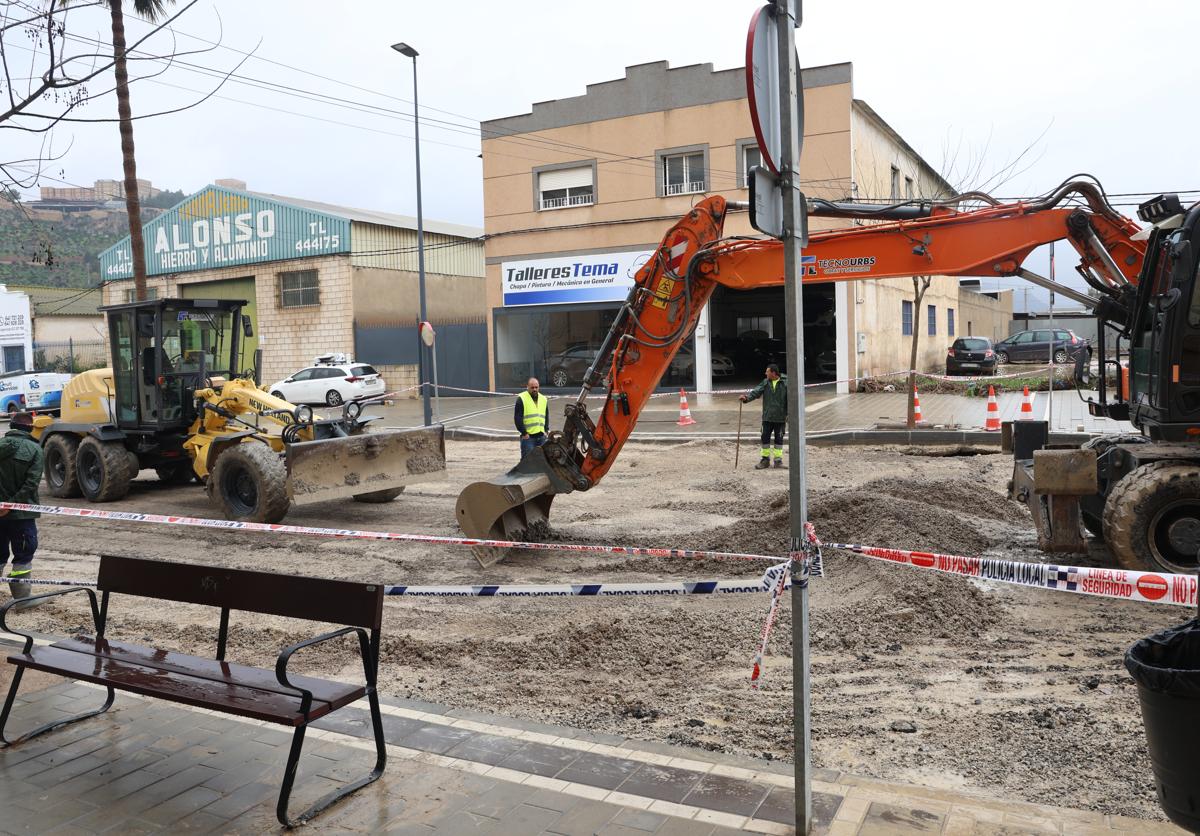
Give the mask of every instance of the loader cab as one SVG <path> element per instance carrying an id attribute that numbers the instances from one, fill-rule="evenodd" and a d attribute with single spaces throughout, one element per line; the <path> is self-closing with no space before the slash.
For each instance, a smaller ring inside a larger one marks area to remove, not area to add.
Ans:
<path id="1" fill-rule="evenodd" d="M 1154 441 L 1200 441 L 1200 291 L 1197 287 L 1198 257 L 1200 253 L 1200 203 L 1184 211 L 1175 200 L 1172 209 L 1160 211 L 1149 240 L 1146 258 L 1141 272 L 1134 315 L 1130 330 L 1130 420 Z M 1138 211 L 1144 220 L 1150 220 L 1142 210 Z"/>
<path id="2" fill-rule="evenodd" d="M 115 423 L 126 431 L 168 432 L 185 430 L 197 418 L 193 392 L 215 378 L 230 379 L 240 373 L 240 352 L 243 327 L 241 311 L 245 303 L 240 300 L 160 299 L 104 307 L 108 322 L 115 389 L 112 410 Z"/>

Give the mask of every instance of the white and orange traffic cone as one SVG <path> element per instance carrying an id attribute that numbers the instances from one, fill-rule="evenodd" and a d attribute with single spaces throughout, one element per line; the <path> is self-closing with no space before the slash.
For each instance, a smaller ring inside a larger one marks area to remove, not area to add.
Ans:
<path id="1" fill-rule="evenodd" d="M 913 412 L 914 416 L 914 424 L 919 424 L 923 423 L 923 418 L 920 403 L 918 390 L 915 384 L 913 390 L 913 396 L 914 408 Z"/>
<path id="2" fill-rule="evenodd" d="M 989 385 L 988 393 L 987 410 L 985 425 L 984 430 L 990 432 L 1002 430 L 997 402 L 993 385 Z"/>
<path id="3" fill-rule="evenodd" d="M 680 416 L 677 422 L 677 426 L 688 426 L 698 423 L 692 418 L 685 391 L 681 388 L 680 393 Z"/>
<path id="4" fill-rule="evenodd" d="M 1032 397 L 1027 384 L 1023 389 L 1023 400 L 1020 409 L 1018 420 L 1033 420 L 1034 417 L 1033 412 Z"/>

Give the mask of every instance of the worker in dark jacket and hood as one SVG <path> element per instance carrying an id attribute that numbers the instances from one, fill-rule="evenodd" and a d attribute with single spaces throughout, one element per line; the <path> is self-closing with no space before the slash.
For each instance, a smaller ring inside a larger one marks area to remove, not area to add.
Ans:
<path id="1" fill-rule="evenodd" d="M 38 487 L 43 471 L 43 454 L 40 444 L 32 438 L 32 415 L 26 411 L 10 416 L 10 428 L 0 440 L 0 501 L 27 504 L 40 504 Z M 31 576 L 33 557 L 38 545 L 37 512 L 0 509 L 0 567 L 8 562 L 11 554 L 12 566 L 8 574 L 10 590 L 14 599 L 28 598 L 31 594 L 31 586 L 27 579 Z M 29 602 L 29 606 L 39 602 Z"/>
<path id="2" fill-rule="evenodd" d="M 761 459 L 754 469 L 765 469 L 771 466 L 772 458 L 776 468 L 783 468 L 783 440 L 787 417 L 787 379 L 780 375 L 778 365 L 772 362 L 766 368 L 764 380 L 748 393 L 738 398 L 743 404 L 762 397 L 763 402 L 761 442 Z"/>

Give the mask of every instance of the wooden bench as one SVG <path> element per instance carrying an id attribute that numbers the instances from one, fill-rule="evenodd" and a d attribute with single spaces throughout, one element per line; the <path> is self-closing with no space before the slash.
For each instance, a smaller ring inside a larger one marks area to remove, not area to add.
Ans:
<path id="1" fill-rule="evenodd" d="M 12 746 L 57 728 L 108 711 L 116 689 L 295 728 L 277 805 L 277 818 L 289 828 L 309 820 L 332 803 L 379 778 L 385 768 L 386 750 L 376 686 L 384 588 L 379 585 L 102 555 L 98 579 L 99 603 L 93 589 L 74 587 L 33 596 L 40 599 L 80 592 L 89 596 L 96 636 L 67 639 L 35 648 L 32 636 L 11 630 L 5 619 L 15 600 L 0 607 L 0 629 L 25 637 L 23 649 L 7 658 L 17 668 L 0 717 L 0 743 Z M 368 696 L 377 753 L 375 768 L 367 775 L 328 794 L 293 820 L 288 815 L 288 804 L 308 723 L 359 699 Z M 116 641 L 104 636 L 110 595 L 114 593 L 217 607 L 221 610 L 215 660 Z M 26 667 L 106 686 L 108 697 L 99 709 L 47 724 L 10 741 L 3 734 Z M 230 610 L 348 625 L 282 649 L 273 672 L 225 661 Z M 288 664 L 295 652 L 350 634 L 357 634 L 365 684 L 350 684 L 288 673 Z"/>

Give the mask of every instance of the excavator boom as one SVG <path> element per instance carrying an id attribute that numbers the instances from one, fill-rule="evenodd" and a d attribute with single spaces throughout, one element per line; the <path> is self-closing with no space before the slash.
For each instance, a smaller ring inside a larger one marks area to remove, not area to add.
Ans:
<path id="1" fill-rule="evenodd" d="M 728 204 L 720 195 L 703 200 L 670 229 L 641 271 L 608 334 L 576 400 L 566 406 L 564 429 L 550 433 L 548 441 L 499 479 L 471 484 L 459 496 L 457 514 L 460 527 L 470 537 L 520 541 L 547 519 L 552 495 L 591 488 L 603 478 L 634 428 L 640 414 L 718 284 L 737 290 L 783 285 L 783 244 L 773 239 L 721 238 Z M 1116 308 L 1135 282 L 1146 251 L 1137 225 L 1108 206 L 1097 186 L 1084 180 L 1065 184 L 1045 199 L 958 211 L 952 202 L 905 208 L 892 214 L 917 217 L 879 222 L 885 209 L 818 202 L 813 214 L 863 218 L 870 224 L 812 234 L 803 255 L 803 282 L 851 281 L 919 275 L 1036 277 L 1021 266 L 1030 253 L 1041 245 L 1066 238 L 1080 255 L 1080 271 L 1104 303 Z M 593 419 L 585 398 L 602 382 L 608 393 Z M 503 554 L 477 552 L 481 564 Z M 1069 199 L 1088 206 L 1062 206 Z"/>

